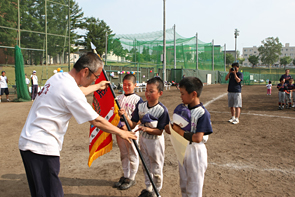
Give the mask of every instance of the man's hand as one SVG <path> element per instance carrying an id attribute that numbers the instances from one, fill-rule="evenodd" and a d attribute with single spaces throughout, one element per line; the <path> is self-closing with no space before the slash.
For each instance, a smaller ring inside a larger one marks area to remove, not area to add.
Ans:
<path id="1" fill-rule="evenodd" d="M 100 81 L 102 82 L 98 83 L 97 88 L 98 90 L 102 90 L 107 88 L 110 83 L 109 81 Z"/>
<path id="2" fill-rule="evenodd" d="M 119 133 L 119 135 L 121 138 L 127 140 L 130 144 L 131 142 L 132 144 L 131 139 L 135 139 L 136 141 L 137 137 L 134 133 L 133 133 L 129 131 L 121 130 L 122 132 Z"/>

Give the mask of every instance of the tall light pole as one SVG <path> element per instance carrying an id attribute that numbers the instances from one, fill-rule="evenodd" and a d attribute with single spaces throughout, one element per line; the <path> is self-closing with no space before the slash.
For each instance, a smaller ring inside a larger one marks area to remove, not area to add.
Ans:
<path id="1" fill-rule="evenodd" d="M 235 34 L 235 62 L 237 62 L 237 37 L 239 36 L 239 32 L 238 29 L 235 29 L 234 36 Z"/>
<path id="2" fill-rule="evenodd" d="M 166 29 L 165 27 L 166 25 L 165 22 L 166 24 L 165 19 L 165 1 L 167 0 L 163 0 L 163 80 L 165 83 L 166 79 Z"/>

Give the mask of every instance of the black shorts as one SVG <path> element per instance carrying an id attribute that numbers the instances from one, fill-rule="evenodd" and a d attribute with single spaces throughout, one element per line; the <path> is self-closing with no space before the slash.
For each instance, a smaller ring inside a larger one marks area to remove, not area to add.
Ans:
<path id="1" fill-rule="evenodd" d="M 3 95 L 5 93 L 7 95 L 9 95 L 9 91 L 8 88 L 1 88 L 1 94 L 0 95 Z"/>

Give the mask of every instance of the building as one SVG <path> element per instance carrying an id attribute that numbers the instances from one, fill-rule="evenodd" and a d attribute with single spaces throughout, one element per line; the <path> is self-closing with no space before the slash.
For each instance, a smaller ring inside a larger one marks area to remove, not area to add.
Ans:
<path id="1" fill-rule="evenodd" d="M 245 61 L 243 62 L 243 66 L 249 67 L 252 66 L 248 59 L 250 55 L 259 55 L 258 47 L 254 46 L 252 47 L 244 47 L 243 50 L 243 58 L 245 58 Z M 281 58 L 287 56 L 292 57 L 290 58 L 295 59 L 295 46 L 289 46 L 289 43 L 286 43 L 285 46 L 283 46 L 281 50 L 281 54 L 279 58 Z M 258 66 L 263 64 L 262 63 L 262 62 L 259 60 Z M 275 63 L 275 65 L 279 65 L 279 61 Z M 291 65 L 293 65 L 292 62 Z"/>

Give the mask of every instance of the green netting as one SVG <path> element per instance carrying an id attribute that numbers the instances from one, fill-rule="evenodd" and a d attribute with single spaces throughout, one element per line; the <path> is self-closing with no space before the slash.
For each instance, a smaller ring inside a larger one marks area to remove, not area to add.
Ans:
<path id="1" fill-rule="evenodd" d="M 25 82 L 24 64 L 23 57 L 22 52 L 21 54 L 21 50 L 16 44 L 15 49 L 15 76 L 17 95 L 17 99 L 13 100 L 16 101 L 30 101 L 31 99 L 30 95 L 29 94 L 27 86 Z"/>
<path id="2" fill-rule="evenodd" d="M 159 31 L 155 32 L 138 34 L 126 34 L 109 36 L 108 41 L 108 55 L 110 54 L 121 58 L 114 59 L 107 56 L 108 64 L 112 64 L 113 61 L 127 62 L 134 65 L 142 67 L 146 65 L 158 68 L 162 68 L 163 40 L 163 31 Z M 213 48 L 212 43 L 208 43 L 198 40 L 198 50 L 196 48 L 196 37 L 185 38 L 175 32 L 176 52 L 176 68 L 189 69 L 197 69 L 196 60 L 196 53 L 198 52 L 198 69 L 203 70 L 224 70 L 224 54 L 221 47 L 218 45 L 214 45 L 214 54 L 213 53 Z M 167 69 L 174 68 L 174 30 L 169 28 L 166 32 L 166 65 Z M 212 61 L 214 55 L 214 65 Z"/>

